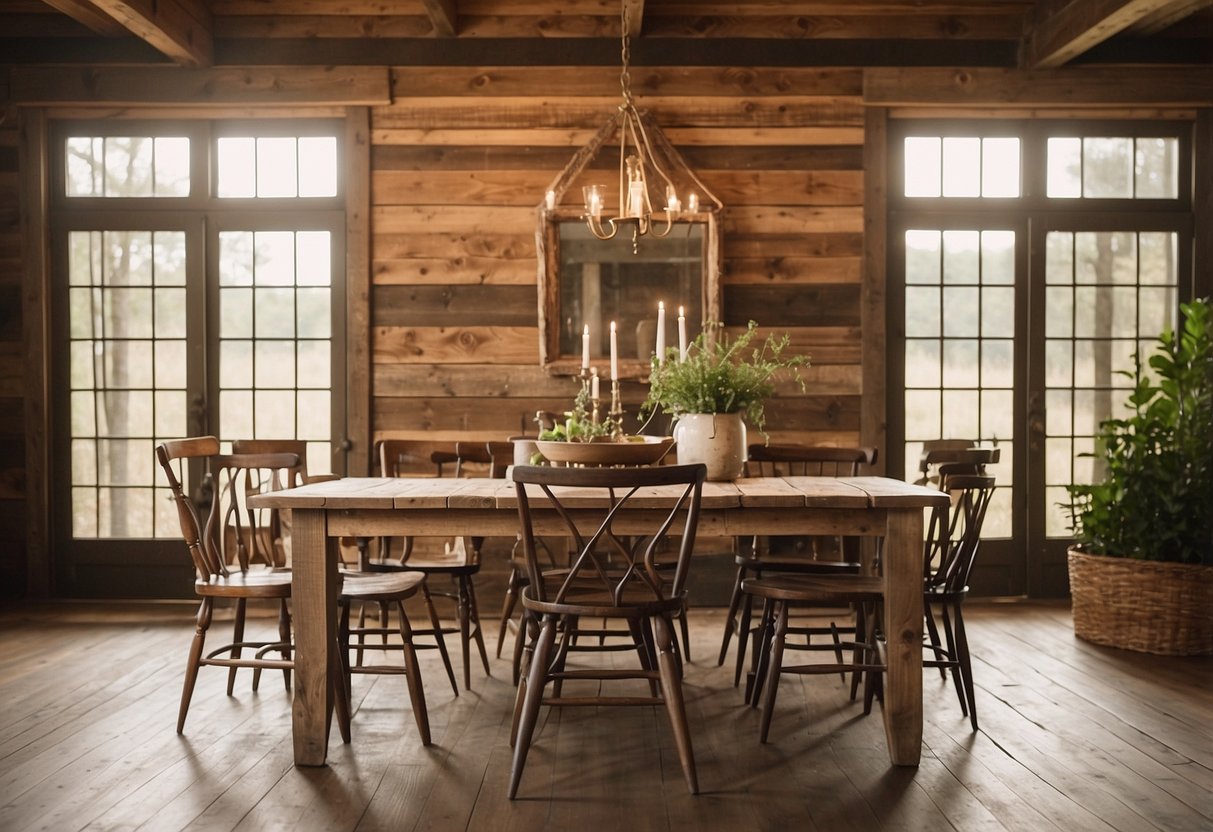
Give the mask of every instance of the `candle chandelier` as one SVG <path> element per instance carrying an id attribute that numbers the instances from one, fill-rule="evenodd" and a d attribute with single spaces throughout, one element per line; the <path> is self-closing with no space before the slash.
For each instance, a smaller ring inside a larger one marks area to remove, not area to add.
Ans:
<path id="1" fill-rule="evenodd" d="M 620 78 L 622 101 L 617 111 L 591 141 L 576 156 L 548 192 L 547 208 L 553 208 L 556 199 L 595 156 L 603 144 L 617 132 L 619 136 L 618 192 L 615 216 L 608 215 L 606 188 L 596 183 L 583 186 L 584 208 L 583 219 L 594 236 L 602 240 L 612 240 L 624 227 L 631 230 L 634 252 L 640 236 L 666 237 L 677 219 L 694 217 L 703 210 L 716 211 L 722 204 L 699 179 L 660 129 L 650 114 L 637 109 L 630 85 L 630 48 L 628 3 L 623 1 L 621 17 L 621 52 L 622 68 Z M 690 188 L 683 204 L 675 178 Z"/>

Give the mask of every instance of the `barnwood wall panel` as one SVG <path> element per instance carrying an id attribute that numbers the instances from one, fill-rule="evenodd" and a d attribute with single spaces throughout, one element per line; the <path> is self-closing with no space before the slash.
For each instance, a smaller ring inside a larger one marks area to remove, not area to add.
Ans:
<path id="1" fill-rule="evenodd" d="M 567 410 L 576 385 L 539 369 L 534 209 L 554 176 L 618 105 L 618 71 L 608 67 L 395 67 L 392 74 L 393 103 L 371 109 L 373 431 L 376 437 L 498 439 L 529 426 L 535 410 Z M 785 381 L 768 413 L 768 429 L 775 440 L 857 444 L 862 391 L 860 289 L 863 242 L 863 142 L 862 73 L 855 69 L 683 68 L 635 69 L 632 80 L 640 107 L 651 111 L 706 184 L 724 201 L 723 320 L 734 334 L 756 319 L 766 332 L 789 333 L 795 350 L 811 356 L 807 394 Z M 568 194 L 573 201 L 582 181 L 614 182 L 618 162 L 613 152 L 594 161 Z M 624 399 L 633 411 L 646 392 L 642 384 L 624 384 Z M 467 23 L 460 4 L 460 34 Z"/>

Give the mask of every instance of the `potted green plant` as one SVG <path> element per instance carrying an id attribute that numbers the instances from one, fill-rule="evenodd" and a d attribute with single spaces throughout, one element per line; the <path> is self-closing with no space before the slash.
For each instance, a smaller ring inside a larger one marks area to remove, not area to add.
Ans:
<path id="1" fill-rule="evenodd" d="M 807 355 L 791 354 L 789 337 L 769 335 L 758 345 L 753 344 L 759 336 L 756 322 L 750 321 L 745 331 L 731 340 L 720 323 L 710 322 L 687 350 L 684 358 L 677 348 L 668 349 L 663 361 L 652 358 L 649 395 L 641 410 L 645 414 L 657 409 L 676 418 L 674 433 L 680 462 L 704 462 L 708 467 L 708 480 L 730 480 L 742 474 L 746 457 L 746 421 L 765 436 L 765 401 L 775 393 L 777 375 L 788 371 L 805 390 L 799 368 L 810 364 Z"/>
<path id="2" fill-rule="evenodd" d="M 1133 389 L 1127 401 L 1129 416 L 1104 420 L 1096 438 L 1096 458 L 1102 461 L 1104 473 L 1099 483 L 1069 486 L 1071 519 L 1077 545 L 1068 552 L 1075 635 L 1097 643 L 1153 653 L 1180 655 L 1213 654 L 1213 312 L 1207 299 L 1181 305 L 1183 325 L 1177 332 L 1163 331 L 1145 368 L 1137 355 Z"/>

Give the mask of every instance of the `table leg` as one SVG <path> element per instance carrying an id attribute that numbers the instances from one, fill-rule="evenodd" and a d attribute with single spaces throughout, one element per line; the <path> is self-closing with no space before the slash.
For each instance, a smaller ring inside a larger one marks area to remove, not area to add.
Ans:
<path id="1" fill-rule="evenodd" d="M 326 516 L 323 510 L 295 509 L 292 536 L 292 603 L 294 611 L 295 649 L 295 680 L 292 720 L 295 765 L 325 765 L 333 701 L 333 692 L 330 672 L 336 653 L 336 605 L 338 593 L 337 540 L 326 535 Z"/>
<path id="2" fill-rule="evenodd" d="M 886 637 L 887 661 L 883 709 L 884 724 L 891 762 L 896 765 L 917 766 L 920 760 L 923 722 L 922 703 L 922 631 L 923 627 L 922 588 L 922 508 L 887 509 L 887 530 L 883 551 L 884 597 L 884 632 Z"/>

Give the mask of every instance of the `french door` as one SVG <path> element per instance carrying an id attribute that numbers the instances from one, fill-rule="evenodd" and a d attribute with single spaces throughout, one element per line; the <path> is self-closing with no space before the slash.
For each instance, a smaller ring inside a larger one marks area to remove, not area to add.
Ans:
<path id="1" fill-rule="evenodd" d="M 189 435 L 215 434 L 225 449 L 237 438 L 306 439 L 309 473 L 344 472 L 345 403 L 344 214 L 336 203 L 335 148 L 331 139 L 275 135 L 264 141 L 246 127 L 123 125 L 66 126 L 57 144 L 63 152 L 52 231 L 53 291 L 54 483 L 52 517 L 58 593 L 69 596 L 167 597 L 191 595 L 192 568 L 184 548 L 176 508 L 153 451 L 157 442 Z M 185 471 L 190 491 L 207 488 L 199 469 Z M 310 190 L 320 198 L 300 200 Z"/>
<path id="2" fill-rule="evenodd" d="M 1099 478 L 1094 437 L 1102 420 L 1120 415 L 1133 379 L 1135 352 L 1148 353 L 1161 330 L 1175 325 L 1179 305 L 1196 293 L 1192 258 L 1190 124 L 1079 123 L 906 122 L 891 129 L 890 179 L 905 185 L 890 196 L 888 279 L 889 385 L 888 426 L 890 474 L 915 479 L 923 443 L 936 439 L 964 439 L 1001 448 L 1001 461 L 990 469 L 997 482 L 971 584 L 974 594 L 1056 596 L 1068 592 L 1065 550 L 1072 539 L 1066 486 Z"/>

